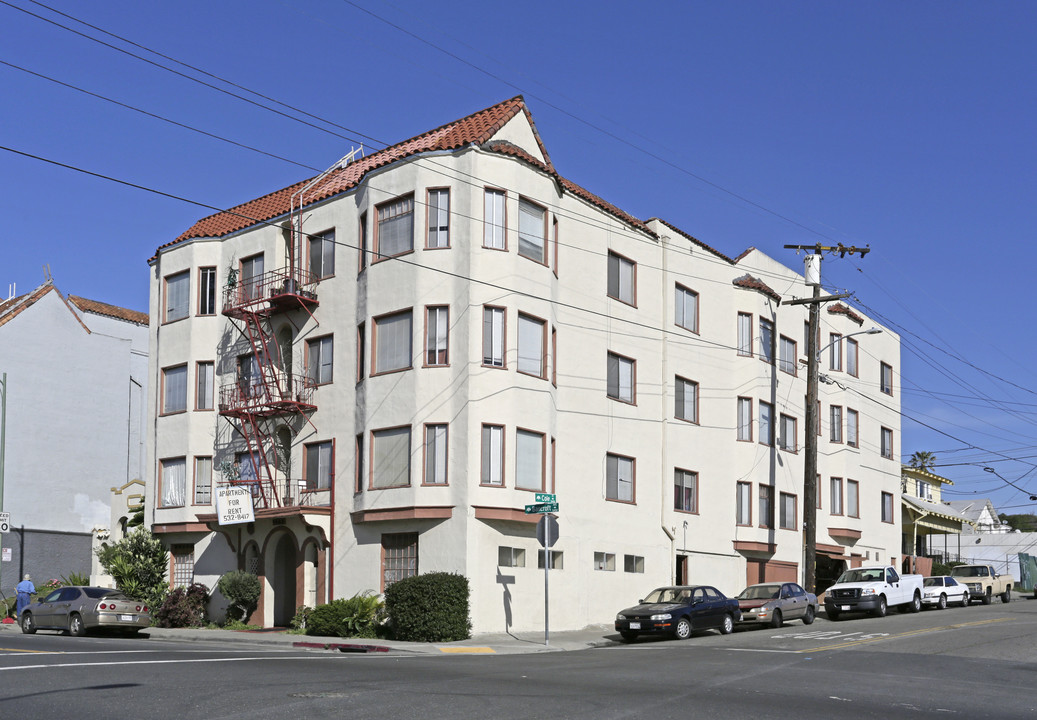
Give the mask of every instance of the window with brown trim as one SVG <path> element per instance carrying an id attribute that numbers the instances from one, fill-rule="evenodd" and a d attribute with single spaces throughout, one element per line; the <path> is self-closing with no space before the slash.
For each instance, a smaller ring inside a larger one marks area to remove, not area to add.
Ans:
<path id="1" fill-rule="evenodd" d="M 412 195 L 408 195 L 376 206 L 376 218 L 374 241 L 374 245 L 377 261 L 414 251 L 414 200 Z"/>
<path id="2" fill-rule="evenodd" d="M 434 188 L 427 191 L 427 216 L 428 232 L 426 238 L 426 249 L 432 249 L 450 248 L 449 228 L 450 206 L 450 193 L 448 188 Z"/>

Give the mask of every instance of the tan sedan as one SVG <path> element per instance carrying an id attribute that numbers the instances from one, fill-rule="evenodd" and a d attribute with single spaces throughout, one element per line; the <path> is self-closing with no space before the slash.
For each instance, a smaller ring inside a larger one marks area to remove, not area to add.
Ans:
<path id="1" fill-rule="evenodd" d="M 42 599 L 32 603 L 24 608 L 20 617 L 22 633 L 33 634 L 39 629 L 55 629 L 77 636 L 84 635 L 89 629 L 102 628 L 112 628 L 136 632 L 151 625 L 150 611 L 143 602 L 130 599 L 120 591 L 109 588 L 82 586 L 67 586 L 53 590 Z"/>
<path id="2" fill-rule="evenodd" d="M 751 584 L 736 597 L 742 612 L 740 624 L 754 623 L 768 624 L 772 627 L 781 627 L 785 620 L 801 619 L 804 624 L 811 624 L 815 619 L 818 607 L 817 597 L 812 593 L 808 593 L 795 582 Z"/>

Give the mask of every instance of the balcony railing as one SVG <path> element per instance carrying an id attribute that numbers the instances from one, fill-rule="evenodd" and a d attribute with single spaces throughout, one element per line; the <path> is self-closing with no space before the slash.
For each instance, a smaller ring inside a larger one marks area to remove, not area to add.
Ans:
<path id="1" fill-rule="evenodd" d="M 233 415 L 248 413 L 267 415 L 289 412 L 299 412 L 317 409 L 313 402 L 313 393 L 314 387 L 311 380 L 305 376 L 280 374 L 276 377 L 259 376 L 221 386 L 219 396 L 219 411 L 224 414 Z"/>
<path id="2" fill-rule="evenodd" d="M 242 479 L 215 483 L 219 487 L 246 487 L 251 489 L 255 509 L 302 507 L 329 507 L 331 503 L 330 489 L 316 487 L 304 480 L 289 478 L 273 479 Z"/>
<path id="3" fill-rule="evenodd" d="M 298 302 L 304 305 L 312 305 L 317 303 L 315 288 L 318 278 L 310 272 L 299 269 L 290 270 L 286 268 L 266 272 L 254 277 L 243 279 L 223 289 L 223 314 L 233 314 L 249 308 L 277 309 L 287 302 Z"/>

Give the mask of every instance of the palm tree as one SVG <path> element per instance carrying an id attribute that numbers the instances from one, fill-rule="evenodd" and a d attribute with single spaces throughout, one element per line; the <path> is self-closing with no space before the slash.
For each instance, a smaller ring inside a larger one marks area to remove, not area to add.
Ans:
<path id="1" fill-rule="evenodd" d="M 929 451 L 915 451 L 912 455 L 909 461 L 909 465 L 914 468 L 924 471 L 931 472 L 936 462 L 936 458 L 935 454 Z"/>

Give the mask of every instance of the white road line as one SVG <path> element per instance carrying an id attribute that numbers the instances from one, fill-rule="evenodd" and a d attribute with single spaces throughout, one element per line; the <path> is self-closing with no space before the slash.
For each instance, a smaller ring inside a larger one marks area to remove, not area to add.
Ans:
<path id="1" fill-rule="evenodd" d="M 742 648 L 718 648 L 720 649 L 737 652 L 773 653 L 782 654 L 800 654 L 800 652 L 795 650 L 778 650 L 764 649 Z"/>
<path id="2" fill-rule="evenodd" d="M 120 665 L 171 664 L 230 662 L 259 661 L 271 660 L 270 655 L 255 657 L 227 658 L 190 659 L 174 660 L 153 660 L 123 661 L 91 663 L 63 663 L 28 665 L 23 665 L 0 668 L 0 672 L 34 669 L 38 670 L 43 669 L 77 667 L 95 667 L 102 668 Z M 279 656 L 277 660 L 313 660 L 340 659 L 342 655 L 308 655 L 310 656 L 288 657 Z"/>

